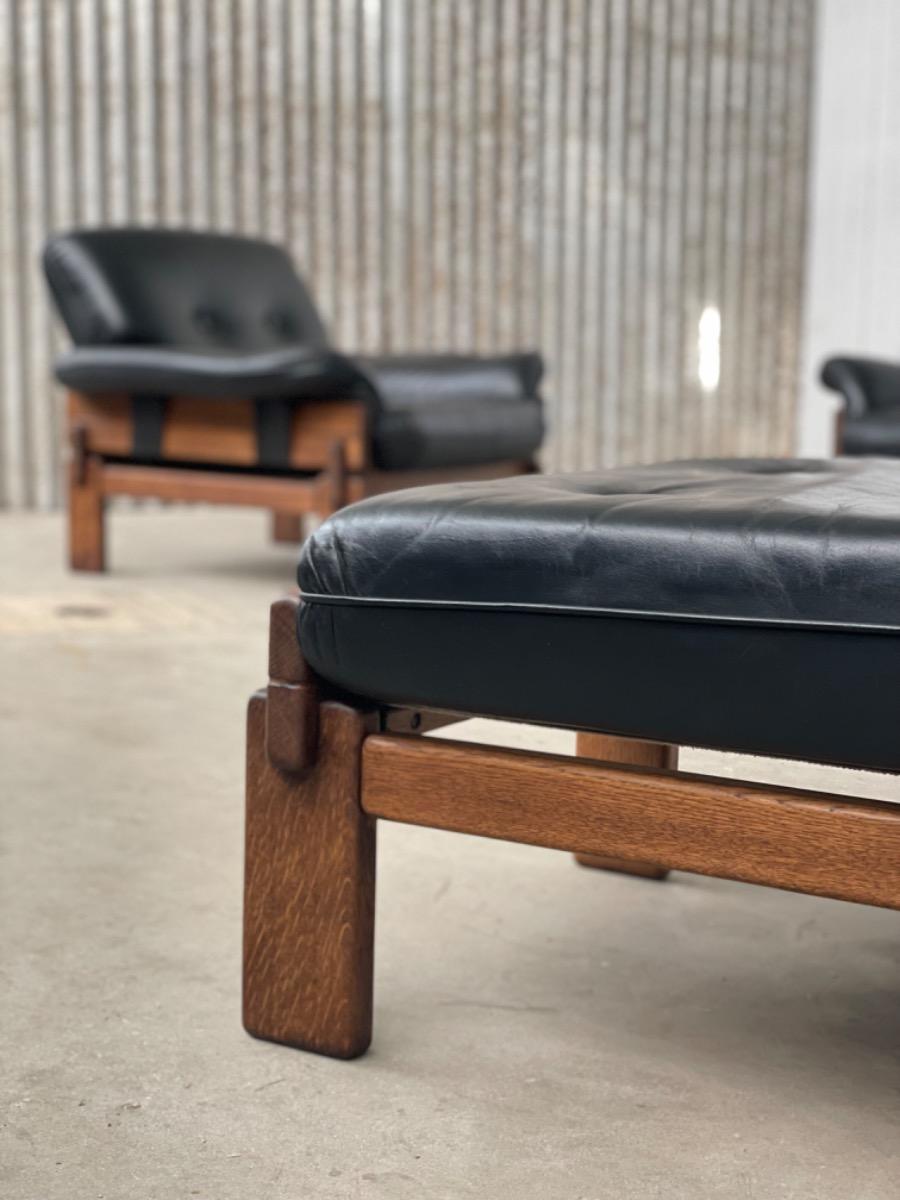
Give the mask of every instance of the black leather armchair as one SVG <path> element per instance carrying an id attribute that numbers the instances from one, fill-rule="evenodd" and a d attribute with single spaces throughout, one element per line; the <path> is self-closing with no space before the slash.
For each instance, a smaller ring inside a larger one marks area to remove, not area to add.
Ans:
<path id="1" fill-rule="evenodd" d="M 860 357 L 839 356 L 829 359 L 823 366 L 821 376 L 823 384 L 841 395 L 844 403 L 837 440 L 838 452 L 847 455 L 871 455 L 900 456 L 900 363 Z"/>
<path id="2" fill-rule="evenodd" d="M 536 353 L 489 356 L 450 354 L 348 356 L 333 348 L 308 290 L 283 248 L 257 239 L 191 231 L 125 228 L 78 231 L 53 237 L 44 251 L 44 268 L 52 296 L 75 345 L 57 360 L 56 376 L 68 389 L 73 462 L 70 493 L 72 565 L 82 569 L 103 569 L 103 499 L 118 493 L 262 505 L 276 512 L 276 537 L 297 538 L 303 512 L 327 514 L 350 500 L 415 483 L 530 472 L 542 439 L 541 360 Z"/>

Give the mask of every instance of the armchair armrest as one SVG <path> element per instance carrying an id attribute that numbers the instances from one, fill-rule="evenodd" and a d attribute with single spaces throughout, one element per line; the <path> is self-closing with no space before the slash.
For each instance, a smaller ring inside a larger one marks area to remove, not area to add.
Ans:
<path id="1" fill-rule="evenodd" d="M 847 415 L 851 418 L 859 418 L 874 410 L 900 410 L 900 363 L 861 357 L 837 356 L 826 361 L 821 372 L 821 380 L 825 386 L 841 394 L 844 398 Z"/>
<path id="2" fill-rule="evenodd" d="M 411 409 L 449 401 L 505 400 L 536 399 L 543 368 L 541 357 L 536 353 L 521 353 L 492 356 L 445 353 L 407 355 L 365 355 L 354 359 L 384 408 Z"/>
<path id="3" fill-rule="evenodd" d="M 71 389 L 84 393 L 127 393 L 133 395 L 172 395 L 262 399 L 273 398 L 342 398 L 367 390 L 366 381 L 350 360 L 334 351 L 294 346 L 247 354 L 173 349 L 169 347 L 136 345 L 77 346 L 59 356 L 56 365 L 56 379 Z"/>

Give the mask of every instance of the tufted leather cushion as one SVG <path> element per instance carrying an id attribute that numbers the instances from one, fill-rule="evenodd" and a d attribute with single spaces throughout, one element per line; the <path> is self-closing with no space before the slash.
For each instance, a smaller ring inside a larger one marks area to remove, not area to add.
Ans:
<path id="1" fill-rule="evenodd" d="M 138 344 L 214 350 L 258 351 L 299 344 L 321 348 L 328 342 L 324 326 L 287 253 L 276 245 L 255 239 L 211 233 L 151 228 L 116 228 L 70 232 L 51 238 L 44 251 L 44 270 L 61 315 L 75 344 Z"/>
<path id="2" fill-rule="evenodd" d="M 414 704 L 606 731 L 620 735 L 877 767 L 900 768 L 894 697 L 900 686 L 900 462 L 849 459 L 836 461 L 742 460 L 686 462 L 570 476 L 530 476 L 492 482 L 426 487 L 370 499 L 337 513 L 308 541 L 299 567 L 301 645 L 314 669 L 341 688 L 383 702 Z"/>

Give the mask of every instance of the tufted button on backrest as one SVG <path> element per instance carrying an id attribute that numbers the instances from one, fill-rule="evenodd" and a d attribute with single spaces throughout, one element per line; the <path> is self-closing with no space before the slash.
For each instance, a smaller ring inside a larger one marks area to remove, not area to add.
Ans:
<path id="1" fill-rule="evenodd" d="M 274 309 L 266 314 L 265 320 L 275 337 L 288 343 L 294 343 L 298 340 L 300 332 L 295 314 L 286 309 Z"/>
<path id="2" fill-rule="evenodd" d="M 327 346 L 327 332 L 308 292 L 285 250 L 269 242 L 238 236 L 177 230 L 123 228 L 77 231 L 53 237 L 43 252 L 46 275 L 62 319 L 76 344 L 144 344 L 254 351 L 289 344 Z"/>
<path id="3" fill-rule="evenodd" d="M 194 312 L 194 321 L 198 330 L 203 337 L 219 342 L 226 343 L 234 339 L 233 327 L 225 314 L 207 306 L 199 306 Z"/>

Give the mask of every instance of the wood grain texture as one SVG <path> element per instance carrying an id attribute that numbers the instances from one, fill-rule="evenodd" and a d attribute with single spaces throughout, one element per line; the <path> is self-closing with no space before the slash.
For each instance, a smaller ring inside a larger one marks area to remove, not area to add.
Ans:
<path id="1" fill-rule="evenodd" d="M 268 669 L 269 680 L 295 684 L 311 684 L 315 679 L 302 654 L 297 631 L 297 620 L 300 601 L 296 595 L 275 600 L 270 607 Z"/>
<path id="2" fill-rule="evenodd" d="M 360 748 L 367 729 L 367 716 L 332 701 L 321 705 L 319 754 L 314 768 L 302 777 L 280 772 L 269 762 L 265 746 L 265 696 L 258 692 L 250 701 L 248 719 L 243 999 L 243 1023 L 251 1035 L 340 1058 L 362 1055 L 371 1040 L 375 867 L 375 824 L 359 807 Z"/>
<path id="3" fill-rule="evenodd" d="M 678 761 L 678 748 L 664 743 L 580 731 L 576 737 L 576 755 L 580 758 L 638 766 L 661 770 L 676 770 Z"/>
<path id="4" fill-rule="evenodd" d="M 581 758 L 647 767 L 662 770 L 673 770 L 677 768 L 678 748 L 661 743 L 579 731 L 576 738 L 576 755 Z M 575 854 L 576 862 L 585 867 L 635 875 L 649 879 L 662 880 L 667 878 L 669 871 L 664 865 L 643 861 L 631 861 L 587 854 Z"/>
<path id="5" fill-rule="evenodd" d="M 665 863 L 676 869 L 893 908 L 900 908 L 900 808 L 892 805 L 676 772 L 656 773 L 633 767 L 614 767 L 570 758 L 381 733 L 367 739 L 363 752 L 362 805 L 371 815 L 397 821 L 621 859 Z"/>
<path id="6" fill-rule="evenodd" d="M 69 465 L 69 495 L 68 518 L 69 558 L 71 568 L 76 571 L 101 572 L 105 570 L 105 538 L 104 497 L 102 487 L 102 463 L 95 455 L 86 454 L 75 454 Z"/>
<path id="7" fill-rule="evenodd" d="M 270 762 L 282 772 L 303 773 L 313 764 L 317 752 L 319 695 L 315 685 L 269 682 L 267 689 L 266 726 L 266 747 Z"/>
<path id="8" fill-rule="evenodd" d="M 319 698 L 318 680 L 307 665 L 300 649 L 297 628 L 299 597 L 292 596 L 278 599 L 270 606 L 269 649 L 269 682 L 267 692 L 266 725 L 266 745 L 270 762 L 280 770 L 288 772 L 302 772 L 311 767 L 317 751 Z"/>

